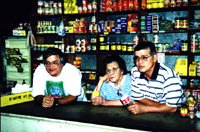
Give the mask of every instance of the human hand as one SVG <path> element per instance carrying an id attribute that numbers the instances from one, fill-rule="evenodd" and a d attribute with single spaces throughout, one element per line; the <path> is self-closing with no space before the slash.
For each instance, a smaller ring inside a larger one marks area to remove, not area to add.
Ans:
<path id="1" fill-rule="evenodd" d="M 127 108 L 130 112 L 134 114 L 138 114 L 145 113 L 145 105 L 144 105 L 140 103 L 135 102 L 131 102 L 132 105 L 131 105 Z"/>
<path id="2" fill-rule="evenodd" d="M 104 82 L 105 80 L 105 82 L 109 82 L 109 77 L 106 73 L 100 80 Z"/>
<path id="3" fill-rule="evenodd" d="M 94 97 L 92 100 L 92 104 L 95 105 L 103 105 L 106 100 L 102 98 L 104 97 L 101 96 L 96 96 L 98 97 Z"/>
<path id="4" fill-rule="evenodd" d="M 54 102 L 54 99 L 50 93 L 49 95 L 43 98 L 42 106 L 45 108 L 49 108 L 53 106 Z"/>

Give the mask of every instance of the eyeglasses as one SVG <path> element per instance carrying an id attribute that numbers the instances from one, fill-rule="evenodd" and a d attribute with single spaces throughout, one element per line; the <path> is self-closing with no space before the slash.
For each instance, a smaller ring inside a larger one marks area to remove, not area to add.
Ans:
<path id="1" fill-rule="evenodd" d="M 51 65 L 55 66 L 59 66 L 60 62 L 56 61 L 51 62 L 53 63 L 47 61 L 46 63 L 45 61 L 45 66 L 48 67 L 52 66 Z"/>
<path id="2" fill-rule="evenodd" d="M 149 60 L 147 59 L 152 56 L 150 56 L 146 57 L 148 56 L 144 56 L 140 57 L 136 56 L 133 58 L 135 62 L 139 62 L 140 59 L 145 62 Z"/>
<path id="3" fill-rule="evenodd" d="M 114 73 L 118 71 L 116 70 L 120 67 L 116 67 L 115 69 L 115 67 L 111 69 L 107 69 L 106 72 L 107 74 L 111 73 L 112 70 Z"/>

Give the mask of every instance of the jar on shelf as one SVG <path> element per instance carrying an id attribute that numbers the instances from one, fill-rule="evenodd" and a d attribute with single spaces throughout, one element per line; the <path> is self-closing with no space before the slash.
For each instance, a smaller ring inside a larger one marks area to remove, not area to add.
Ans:
<path id="1" fill-rule="evenodd" d="M 180 23 L 181 25 L 180 20 L 180 19 L 181 18 L 177 17 L 175 19 L 175 29 L 180 29 Z"/>
<path id="2" fill-rule="evenodd" d="M 190 88 L 194 88 L 194 79 L 191 79 L 190 82 Z"/>
<path id="3" fill-rule="evenodd" d="M 182 27 L 183 29 L 187 29 L 188 27 L 188 22 L 187 17 L 183 17 L 182 23 Z"/>
<path id="4" fill-rule="evenodd" d="M 188 44 L 187 40 L 182 40 L 181 49 L 182 52 L 184 52 L 188 51 Z"/>

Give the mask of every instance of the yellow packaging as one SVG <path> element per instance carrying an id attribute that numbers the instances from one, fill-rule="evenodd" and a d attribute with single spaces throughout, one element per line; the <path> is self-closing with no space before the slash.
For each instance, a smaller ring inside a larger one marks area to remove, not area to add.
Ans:
<path id="1" fill-rule="evenodd" d="M 25 93 L 21 93 L 4 96 L 1 96 L 1 107 L 9 106 L 12 105 L 21 103 L 31 101 L 35 100 L 34 99 L 31 95 L 31 92 L 23 92 Z"/>
<path id="2" fill-rule="evenodd" d="M 176 73 L 180 76 L 187 76 L 188 62 L 188 60 L 184 58 L 178 58 L 176 62 L 175 68 L 174 69 Z"/>
<path id="3" fill-rule="evenodd" d="M 75 6 L 77 4 L 77 0 L 72 0 L 72 4 L 71 2 L 72 6 Z"/>
<path id="4" fill-rule="evenodd" d="M 71 25 L 69 28 L 68 26 L 69 33 L 73 33 L 73 27 Z"/>
<path id="5" fill-rule="evenodd" d="M 189 76 L 196 76 L 196 67 L 198 66 L 191 64 L 190 63 L 189 70 Z"/>
<path id="6" fill-rule="evenodd" d="M 73 5 L 72 8 L 72 14 L 74 14 L 78 13 L 78 6 L 77 5 Z"/>
<path id="7" fill-rule="evenodd" d="M 99 91 L 93 91 L 92 94 L 92 99 L 95 97 L 99 96 Z"/>

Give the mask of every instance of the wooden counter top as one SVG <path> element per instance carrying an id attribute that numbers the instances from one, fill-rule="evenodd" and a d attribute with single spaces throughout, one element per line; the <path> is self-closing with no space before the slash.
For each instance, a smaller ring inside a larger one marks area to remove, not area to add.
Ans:
<path id="1" fill-rule="evenodd" d="M 148 113 L 136 115 L 131 114 L 125 107 L 112 107 L 98 106 L 94 106 L 89 102 L 77 102 L 72 104 L 66 105 L 61 105 L 56 107 L 50 108 L 44 108 L 37 103 L 33 101 L 29 102 L 1 108 L 1 113 L 8 113 L 32 116 L 66 120 L 75 121 L 86 123 L 90 123 L 102 125 L 106 125 L 116 127 L 121 127 L 125 128 L 143 130 L 161 132 L 167 132 L 171 131 L 176 132 L 192 132 L 190 131 L 200 132 L 200 119 L 196 118 L 192 120 L 188 117 L 181 117 L 178 110 L 176 113 L 161 113 L 163 114 L 155 113 Z"/>

